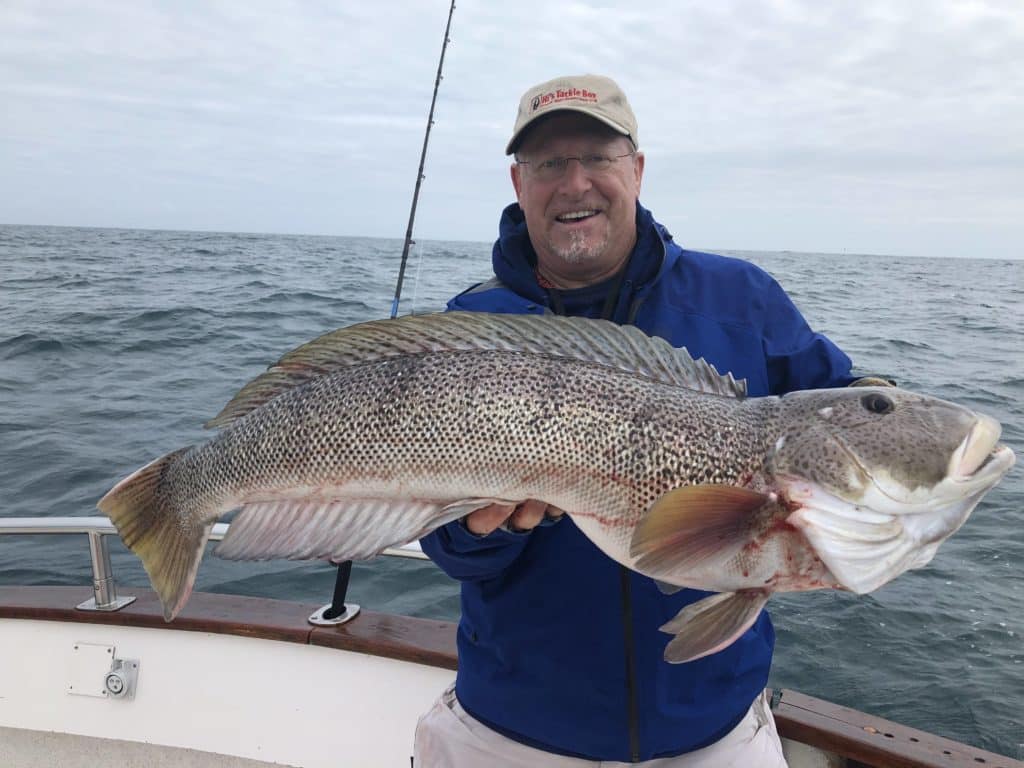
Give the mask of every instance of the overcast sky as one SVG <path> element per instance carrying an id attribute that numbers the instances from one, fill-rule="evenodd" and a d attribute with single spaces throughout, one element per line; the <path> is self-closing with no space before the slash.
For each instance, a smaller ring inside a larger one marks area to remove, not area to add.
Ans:
<path id="1" fill-rule="evenodd" d="M 493 240 L 501 208 L 513 199 L 504 150 L 522 91 L 559 74 L 591 72 L 609 75 L 622 85 L 634 107 L 647 162 L 641 200 L 689 248 L 1024 258 L 1024 1 L 854 0 L 759 0 L 588 2 L 458 0 L 416 223 L 416 235 L 422 239 Z M 2 0 L 0 12 L 0 223 L 77 225 L 403 237 L 449 2 L 258 2 Z"/>

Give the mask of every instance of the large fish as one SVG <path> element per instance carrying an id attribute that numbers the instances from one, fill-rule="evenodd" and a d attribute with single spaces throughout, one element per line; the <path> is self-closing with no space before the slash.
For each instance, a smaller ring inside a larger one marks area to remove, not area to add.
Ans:
<path id="1" fill-rule="evenodd" d="M 209 442 L 173 452 L 143 467 L 116 485 L 98 504 L 143 563 L 170 621 L 182 608 L 191 590 L 211 527 L 222 514 L 241 507 L 216 553 L 229 559 L 364 559 L 419 537 L 488 503 L 538 499 L 560 509 L 609 557 L 670 587 L 693 587 L 718 593 L 689 606 L 661 629 L 676 635 L 664 652 L 670 662 L 691 660 L 725 647 L 751 625 L 772 592 L 838 588 L 863 594 L 928 561 L 1014 463 L 1013 451 L 997 444 L 1001 426 L 992 419 L 951 403 L 893 388 L 870 387 L 796 392 L 779 397 L 746 398 L 744 383 L 635 328 L 576 318 L 450 313 L 364 323 L 327 334 L 291 352 L 243 389 L 208 426 L 224 428 Z"/>

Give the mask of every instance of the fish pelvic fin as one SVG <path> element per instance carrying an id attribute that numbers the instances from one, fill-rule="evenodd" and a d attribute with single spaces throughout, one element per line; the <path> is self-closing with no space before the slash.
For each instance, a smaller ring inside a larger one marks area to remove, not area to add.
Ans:
<path id="1" fill-rule="evenodd" d="M 167 472 L 189 447 L 169 454 L 148 464 L 121 481 L 97 503 L 98 508 L 110 518 L 126 546 L 139 557 L 163 606 L 165 621 L 170 622 L 181 610 L 191 593 L 200 561 L 214 521 L 202 522 L 183 517 L 161 490 L 161 482 Z"/>
<path id="2" fill-rule="evenodd" d="M 655 579 L 655 584 L 661 593 L 667 595 L 673 595 L 685 588 L 685 587 Z"/>
<path id="3" fill-rule="evenodd" d="M 633 567 L 641 573 L 672 584 L 686 584 L 686 575 L 695 570 L 724 564 L 734 557 L 751 538 L 751 515 L 770 500 L 766 495 L 741 487 L 708 484 L 681 487 L 668 492 L 655 502 L 635 528 L 631 542 L 630 555 L 636 559 Z"/>
<path id="4" fill-rule="evenodd" d="M 660 628 L 664 632 L 675 635 L 664 650 L 664 659 L 670 663 L 682 663 L 696 660 L 723 650 L 734 642 L 754 624 L 768 600 L 770 593 L 765 590 L 742 590 L 735 592 L 715 594 L 684 607 L 675 617 Z"/>
<path id="5" fill-rule="evenodd" d="M 609 321 L 574 317 L 518 315 L 469 312 L 449 312 L 371 321 L 332 331 L 291 351 L 260 375 L 245 385 L 217 415 L 205 423 L 206 428 L 220 428 L 229 425 L 285 391 L 350 366 L 407 355 L 457 351 L 466 352 L 511 351 L 583 361 L 630 372 L 663 383 L 727 397 L 742 398 L 746 396 L 746 380 L 737 380 L 729 373 L 722 374 L 704 359 L 694 360 L 684 348 L 675 348 L 663 338 L 649 336 L 634 326 L 621 326 Z"/>

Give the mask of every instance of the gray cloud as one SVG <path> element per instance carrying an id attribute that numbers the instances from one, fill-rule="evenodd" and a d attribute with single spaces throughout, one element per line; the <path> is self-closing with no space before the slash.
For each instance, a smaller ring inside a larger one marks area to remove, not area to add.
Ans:
<path id="1" fill-rule="evenodd" d="M 612 74 L 624 86 L 640 119 L 641 143 L 648 156 L 643 199 L 683 242 L 696 247 L 833 251 L 1015 257 L 1024 232 L 1024 18 L 1017 2 L 817 2 L 790 0 L 759 2 L 548 3 L 532 0 L 513 4 L 461 2 L 455 16 L 417 223 L 418 237 L 487 240 L 494 234 L 499 209 L 513 198 L 503 148 L 522 89 L 557 74 L 590 71 Z M 0 168 L 0 219 L 9 222 L 303 232 L 402 237 L 447 9 L 435 2 L 357 3 L 108 3 L 85 0 L 57 6 L 8 1 L 0 9 L 6 44 L 0 52 Z"/>

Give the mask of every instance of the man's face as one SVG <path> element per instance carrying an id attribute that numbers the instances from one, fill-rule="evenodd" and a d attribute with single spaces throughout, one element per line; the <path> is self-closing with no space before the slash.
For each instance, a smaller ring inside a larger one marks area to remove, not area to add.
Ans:
<path id="1" fill-rule="evenodd" d="M 560 287 L 572 288 L 600 281 L 614 274 L 628 258 L 636 239 L 635 206 L 640 190 L 644 159 L 641 153 L 619 158 L 604 172 L 586 171 L 579 162 L 570 159 L 562 175 L 552 179 L 537 178 L 536 164 L 551 158 L 577 157 L 598 154 L 614 157 L 633 152 L 630 140 L 587 116 L 569 112 L 548 117 L 528 133 L 515 155 L 528 165 L 512 165 L 512 178 L 519 204 L 524 212 L 531 241 L 537 254 L 539 272 Z"/>

